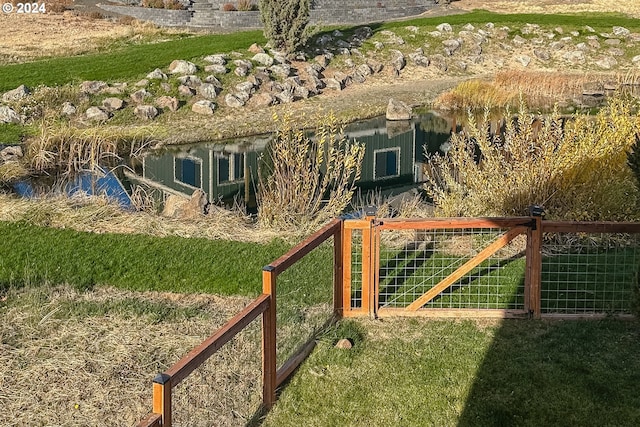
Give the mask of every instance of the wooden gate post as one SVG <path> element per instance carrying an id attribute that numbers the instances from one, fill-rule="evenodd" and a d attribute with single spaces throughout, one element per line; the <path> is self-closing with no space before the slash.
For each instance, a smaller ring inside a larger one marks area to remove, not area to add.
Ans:
<path id="1" fill-rule="evenodd" d="M 539 207 L 531 207 L 532 220 L 527 233 L 526 262 L 525 291 L 525 307 L 529 312 L 531 317 L 537 319 L 541 318 L 541 296 L 542 250 L 542 216 L 544 212 Z"/>
<path id="2" fill-rule="evenodd" d="M 369 206 L 365 208 L 365 220 L 368 224 L 366 228 L 362 231 L 363 235 L 362 240 L 362 309 L 367 311 L 371 317 L 375 317 L 377 309 L 376 305 L 375 286 L 376 267 L 377 252 L 375 244 L 375 221 L 377 208 L 374 206 Z"/>
<path id="3" fill-rule="evenodd" d="M 172 427 L 172 414 L 171 410 L 172 406 L 172 393 L 171 376 L 166 374 L 158 374 L 153 381 L 153 413 L 161 414 L 163 427 Z"/>
<path id="4" fill-rule="evenodd" d="M 343 254 L 344 248 L 343 237 L 344 239 L 344 223 L 342 220 L 334 234 L 333 240 L 334 250 L 334 270 L 333 285 L 334 289 L 333 293 L 334 305 L 334 314 L 339 318 L 343 317 L 344 309 L 344 282 L 343 284 L 344 276 L 344 263 L 345 259 Z"/>
<path id="5" fill-rule="evenodd" d="M 276 398 L 277 376 L 276 345 L 276 275 L 275 268 L 271 266 L 266 266 L 263 270 L 263 294 L 269 294 L 269 305 L 263 314 L 263 323 L 262 327 L 263 333 L 262 342 L 263 376 L 263 405 L 267 410 L 271 408 L 275 402 Z"/>

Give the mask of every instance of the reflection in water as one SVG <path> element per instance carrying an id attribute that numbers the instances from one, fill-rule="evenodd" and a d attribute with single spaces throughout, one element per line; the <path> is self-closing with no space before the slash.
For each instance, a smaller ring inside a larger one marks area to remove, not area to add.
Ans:
<path id="1" fill-rule="evenodd" d="M 254 190 L 256 183 L 260 155 L 270 141 L 270 135 L 232 140 L 225 143 L 209 143 L 169 148 L 159 152 L 150 153 L 143 158 L 142 164 L 132 169 L 135 173 L 127 172 L 126 177 L 131 183 L 144 185 L 159 191 L 163 199 L 170 195 L 191 196 L 195 190 L 203 190 L 209 201 L 229 201 L 240 196 L 250 208 L 255 206 Z M 345 133 L 348 138 L 357 140 L 366 146 L 361 178 L 356 184 L 363 192 L 375 191 L 385 196 L 396 195 L 416 187 L 424 181 L 425 149 L 428 154 L 438 152 L 449 139 L 452 127 L 451 121 L 428 112 L 411 121 L 389 122 L 383 117 L 355 123 L 346 127 Z"/>

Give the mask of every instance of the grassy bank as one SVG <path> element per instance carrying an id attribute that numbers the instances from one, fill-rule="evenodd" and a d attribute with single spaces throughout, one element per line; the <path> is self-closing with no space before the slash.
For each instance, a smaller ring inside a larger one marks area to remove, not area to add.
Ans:
<path id="1" fill-rule="evenodd" d="M 80 288 L 90 288 L 96 285 L 108 285 L 123 289 L 139 291 L 168 291 L 184 293 L 207 293 L 221 295 L 238 295 L 255 296 L 261 293 L 261 269 L 287 251 L 290 245 L 280 241 L 262 244 L 215 240 L 116 234 L 96 234 L 34 226 L 23 223 L 0 222 L 0 239 L 4 242 L 0 249 L 0 289 L 27 285 L 36 286 L 45 283 L 53 285 L 67 284 Z M 278 283 L 280 292 L 306 304 L 324 302 L 324 289 L 331 289 L 332 251 L 328 246 L 311 254 Z M 296 292 L 301 285 L 311 279 L 317 285 L 304 292 Z"/>
<path id="2" fill-rule="evenodd" d="M 322 340 L 317 350 L 300 369 L 299 373 L 283 391 L 274 409 L 267 417 L 264 426 L 324 426 L 333 425 L 356 426 L 379 425 L 424 426 L 446 426 L 563 425 L 568 426 L 635 425 L 640 416 L 640 398 L 636 392 L 640 378 L 640 345 L 637 322 L 596 321 L 547 322 L 543 321 L 506 321 L 501 323 L 412 320 L 348 322 Z M 350 350 L 335 349 L 333 345 L 337 339 L 346 337 L 353 339 L 356 345 Z"/>

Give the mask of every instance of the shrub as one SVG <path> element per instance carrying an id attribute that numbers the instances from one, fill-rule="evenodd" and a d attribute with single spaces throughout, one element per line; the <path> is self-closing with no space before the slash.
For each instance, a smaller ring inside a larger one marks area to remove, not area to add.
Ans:
<path id="1" fill-rule="evenodd" d="M 238 3 L 237 10 L 242 11 L 252 11 L 257 10 L 257 6 L 254 4 L 252 0 L 238 0 Z"/>
<path id="2" fill-rule="evenodd" d="M 184 9 L 184 5 L 177 0 L 163 0 L 163 4 L 165 9 L 170 10 L 182 10 Z"/>
<path id="3" fill-rule="evenodd" d="M 237 10 L 235 6 L 231 3 L 225 3 L 224 5 L 223 3 L 222 9 L 223 11 L 227 11 L 227 12 L 231 11 L 235 11 Z"/>
<path id="4" fill-rule="evenodd" d="M 529 113 L 522 101 L 517 120 L 507 120 L 504 140 L 488 137 L 486 119 L 477 126 L 473 117 L 469 118 L 470 123 L 465 132 L 452 135 L 450 149 L 445 156 L 432 156 L 426 191 L 434 199 L 436 214 L 446 216 L 523 215 L 529 205 L 543 205 L 549 218 L 579 220 L 621 220 L 637 217 L 636 204 L 639 192 L 627 162 L 627 156 L 640 125 L 640 115 L 630 115 L 630 104 L 620 99 L 613 99 L 594 117 L 581 114 L 564 121 L 556 110 L 549 117 L 537 118 Z"/>
<path id="5" fill-rule="evenodd" d="M 271 43 L 275 49 L 282 50 L 288 54 L 292 53 L 305 44 L 310 35 L 309 22 L 309 16 L 310 0 L 260 0 L 259 5 L 261 19 L 264 25 L 264 35 Z"/>
<path id="6" fill-rule="evenodd" d="M 278 128 L 262 159 L 258 189 L 258 218 L 260 225 L 272 228 L 303 230 L 312 229 L 343 212 L 351 201 L 355 190 L 355 183 L 360 177 L 365 146 L 357 142 L 350 142 L 338 126 L 336 117 L 331 114 L 317 130 L 313 138 L 307 137 L 302 130 L 295 130 L 291 112 L 282 117 L 273 116 Z"/>

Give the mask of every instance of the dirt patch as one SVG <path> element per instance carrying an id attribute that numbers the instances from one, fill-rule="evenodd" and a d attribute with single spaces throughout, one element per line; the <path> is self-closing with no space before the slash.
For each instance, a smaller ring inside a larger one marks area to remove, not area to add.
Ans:
<path id="1" fill-rule="evenodd" d="M 640 3 L 636 0 L 621 0 L 613 2 L 610 0 L 539 0 L 535 1 L 527 0 L 454 0 L 449 7 L 452 10 L 460 9 L 458 10 L 470 11 L 474 9 L 482 9 L 498 13 L 540 13 L 544 14 L 561 13 L 596 12 L 618 12 L 626 14 L 633 17 L 640 17 Z"/>

